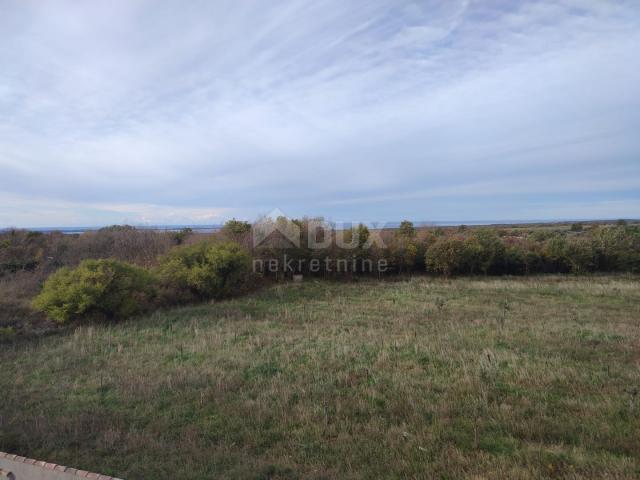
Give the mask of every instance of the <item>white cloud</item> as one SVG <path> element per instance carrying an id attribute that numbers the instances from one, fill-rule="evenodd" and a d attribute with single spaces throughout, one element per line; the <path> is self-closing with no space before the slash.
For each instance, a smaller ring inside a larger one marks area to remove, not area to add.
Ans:
<path id="1" fill-rule="evenodd" d="M 80 204 L 122 203 L 143 212 L 145 205 L 173 205 L 185 211 L 211 204 L 215 211 L 243 212 L 247 216 L 276 207 L 298 214 L 336 214 L 345 201 L 351 202 L 357 215 L 375 218 L 380 205 L 368 204 L 366 198 L 385 198 L 401 213 L 411 199 L 458 189 L 458 185 L 494 185 L 491 190 L 474 190 L 479 202 L 488 196 L 527 191 L 531 196 L 514 198 L 522 208 L 535 202 L 537 194 L 557 193 L 568 175 L 572 193 L 602 196 L 603 205 L 620 195 L 629 178 L 638 178 L 640 144 L 634 133 L 640 126 L 640 71 L 635 67 L 640 38 L 640 5 L 632 1 L 538 1 L 497 4 L 465 1 L 428 2 L 366 1 L 204 2 L 185 7 L 176 3 L 120 0 L 113 2 L 6 2 L 0 26 L 0 189 L 19 198 L 45 197 L 61 204 L 51 219 L 70 220 L 60 212 L 80 210 Z M 38 218 L 37 205 L 17 200 L 0 212 L 1 224 L 15 224 Z M 174 221 L 163 207 L 151 217 Z M 591 179 L 602 172 L 606 178 L 596 190 Z"/>
<path id="2" fill-rule="evenodd" d="M 0 193 L 0 225 L 7 227 L 19 227 L 92 226 L 119 224 L 126 224 L 139 226 L 150 225 L 202 225 L 221 224 L 224 218 L 229 218 L 233 212 L 223 208 L 197 207 L 180 207 L 154 204 L 134 203 L 104 203 L 74 202 L 31 196 L 27 197 Z"/>

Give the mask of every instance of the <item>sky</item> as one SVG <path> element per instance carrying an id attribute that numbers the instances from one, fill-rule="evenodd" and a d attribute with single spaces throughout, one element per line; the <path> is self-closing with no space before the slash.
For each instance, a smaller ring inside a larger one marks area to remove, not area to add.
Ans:
<path id="1" fill-rule="evenodd" d="M 321 216 L 334 221 L 451 221 L 640 218 L 640 2 L 636 0 L 445 0 L 441 1 L 363 0 L 191 0 L 141 0 L 79 1 L 0 0 L 0 227 L 89 226 L 116 224 L 218 224 L 229 218 L 252 220 L 277 208 L 292 217 Z"/>

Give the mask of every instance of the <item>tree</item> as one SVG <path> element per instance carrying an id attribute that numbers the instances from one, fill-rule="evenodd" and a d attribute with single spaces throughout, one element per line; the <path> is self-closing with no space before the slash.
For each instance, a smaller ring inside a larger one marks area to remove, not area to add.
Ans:
<path id="1" fill-rule="evenodd" d="M 226 222 L 222 228 L 221 231 L 225 237 L 236 242 L 244 244 L 248 236 L 251 231 L 251 224 L 245 221 L 231 219 Z"/>
<path id="2" fill-rule="evenodd" d="M 569 265 L 572 272 L 575 273 L 583 273 L 592 271 L 595 269 L 596 261 L 595 248 L 594 250 L 592 240 L 587 238 L 578 237 L 570 239 L 567 243 L 565 251 L 566 260 Z"/>
<path id="3" fill-rule="evenodd" d="M 413 223 L 407 220 L 403 220 L 400 225 L 397 231 L 397 235 L 407 238 L 414 238 L 416 235 L 416 230 Z"/>
<path id="4" fill-rule="evenodd" d="M 570 265 L 567 259 L 567 242 L 565 237 L 561 235 L 556 235 L 547 240 L 544 246 L 543 253 L 544 260 L 546 264 L 546 270 L 551 272 L 562 273 L 570 271 Z"/>
<path id="5" fill-rule="evenodd" d="M 466 244 L 468 250 L 469 264 L 471 273 L 477 269 L 486 275 L 490 273 L 500 273 L 504 269 L 505 261 L 505 247 L 497 233 L 491 229 L 481 229 L 467 239 Z"/>
<path id="6" fill-rule="evenodd" d="M 243 235 L 247 233 L 251 230 L 251 225 L 249 222 L 233 219 L 226 221 L 222 229 L 223 232 L 233 235 Z"/>
<path id="7" fill-rule="evenodd" d="M 427 250 L 425 257 L 426 266 L 428 271 L 444 274 L 447 277 L 457 273 L 464 273 L 467 261 L 467 250 L 464 239 L 460 237 L 439 237 L 437 241 Z"/>

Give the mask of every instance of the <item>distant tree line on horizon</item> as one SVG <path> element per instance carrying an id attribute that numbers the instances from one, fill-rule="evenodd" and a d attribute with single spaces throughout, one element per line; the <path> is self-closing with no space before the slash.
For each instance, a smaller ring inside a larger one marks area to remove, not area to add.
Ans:
<path id="1" fill-rule="evenodd" d="M 291 245 L 281 237 L 252 248 L 250 223 L 233 220 L 227 223 L 220 234 L 242 244 L 251 251 L 253 257 L 266 260 L 273 258 L 303 259 L 301 273 L 312 274 L 309 268 L 312 259 L 330 258 L 334 259 L 357 260 L 356 265 L 362 265 L 361 260 L 371 260 L 374 266 L 379 259 L 387 260 L 385 274 L 429 273 L 446 275 L 521 275 L 546 273 L 640 272 L 640 226 L 618 222 L 614 225 L 590 225 L 586 227 L 580 223 L 573 223 L 569 228 L 500 228 L 482 227 L 416 228 L 411 221 L 403 221 L 398 228 L 372 232 L 363 223 L 346 230 L 329 229 L 320 233 L 312 231 L 322 222 L 313 219 L 289 220 L 283 218 L 279 221 L 295 223 L 300 233 L 299 246 Z M 332 239 L 327 248 L 309 248 L 308 237 L 330 235 Z M 317 272 L 324 276 L 339 274 L 335 270 Z M 382 272 L 350 271 L 352 273 L 372 273 L 377 274 Z M 381 241 L 369 241 L 375 233 Z M 284 277 L 287 272 L 283 270 L 279 274 Z M 346 243 L 350 248 L 340 247 Z"/>
<path id="2" fill-rule="evenodd" d="M 619 222 L 612 225 L 586 225 L 492 228 L 480 227 L 415 228 L 411 222 L 403 221 L 397 229 L 371 230 L 362 224 L 338 231 L 316 219 L 291 220 L 279 217 L 279 229 L 256 245 L 251 224 L 237 220 L 228 221 L 221 230 L 210 234 L 194 233 L 188 229 L 178 232 L 163 232 L 124 226 L 114 226 L 80 234 L 43 233 L 20 230 L 0 232 L 0 336 L 27 323 L 36 325 L 43 322 L 43 315 L 62 323 L 89 315 L 105 318 L 121 318 L 164 306 L 229 297 L 254 288 L 263 281 L 284 279 L 298 273 L 325 278 L 427 274 L 450 276 L 461 275 L 522 275 L 546 273 L 640 272 L 640 227 Z M 278 269 L 254 272 L 256 262 L 266 262 L 279 259 Z M 335 261 L 354 266 L 343 272 L 337 271 Z M 385 270 L 364 268 L 369 265 L 377 266 L 383 259 Z M 296 232 L 298 242 L 291 240 L 290 232 Z M 330 269 L 324 259 L 334 260 Z"/>

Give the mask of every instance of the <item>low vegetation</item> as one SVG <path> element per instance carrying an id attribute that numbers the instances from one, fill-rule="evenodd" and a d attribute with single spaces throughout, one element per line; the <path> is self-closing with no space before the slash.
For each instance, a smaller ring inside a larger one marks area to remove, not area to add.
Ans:
<path id="1" fill-rule="evenodd" d="M 295 248 L 281 241 L 252 248 L 254 258 L 270 259 L 279 257 L 281 270 L 275 273 L 276 277 L 286 276 L 284 254 L 295 265 L 301 265 L 298 272 L 326 277 L 344 277 L 344 272 L 322 267 L 314 273 L 308 260 L 298 264 L 297 259 L 343 259 L 359 265 L 361 260 L 370 260 L 375 266 L 380 259 L 386 260 L 384 272 L 375 269 L 363 272 L 349 268 L 348 273 L 383 274 L 387 275 L 425 273 L 452 275 L 521 275 L 539 273 L 640 272 L 640 225 L 606 225 L 593 224 L 578 230 L 567 225 L 550 226 L 488 228 L 484 227 L 430 228 L 416 229 L 411 222 L 403 221 L 398 229 L 388 229 L 372 232 L 364 225 L 348 230 L 327 230 L 317 233 L 317 221 L 305 219 L 291 221 L 300 231 L 301 245 Z M 332 239 L 326 247 L 309 248 L 308 237 L 317 238 L 321 236 Z"/>
<path id="2" fill-rule="evenodd" d="M 213 235 L 182 232 L 155 232 L 127 227 L 112 227 L 79 235 L 44 234 L 13 230 L 0 234 L 0 381 L 5 387 L 0 412 L 0 449 L 127 478 L 442 478 L 483 477 L 514 478 L 636 478 L 640 473 L 639 324 L 640 227 L 623 223 L 487 228 L 418 228 L 406 220 L 397 229 L 371 230 L 362 224 L 339 232 L 310 219 L 279 219 L 273 223 L 281 229 L 262 242 L 255 242 L 250 224 L 234 219 Z M 255 274 L 251 265 L 276 259 L 278 267 Z M 304 284 L 280 283 L 295 273 L 304 273 Z M 300 243 L 291 241 L 291 232 L 298 232 Z"/>
<path id="3" fill-rule="evenodd" d="M 637 479 L 640 474 L 640 355 L 640 279 L 635 276 L 545 276 L 518 277 L 418 278 L 397 282 L 368 279 L 346 283 L 307 279 L 301 284 L 277 284 L 238 299 L 174 308 L 119 323 L 101 322 L 61 328 L 56 335 L 17 338 L 0 349 L 2 400 L 0 408 L 0 449 L 124 478 L 242 479 L 507 478 Z"/>
<path id="4" fill-rule="evenodd" d="M 249 291 L 259 283 L 251 271 L 251 259 L 263 266 L 277 260 L 276 268 L 262 268 L 259 273 L 263 280 L 280 280 L 296 273 L 325 278 L 345 278 L 424 274 L 445 275 L 520 275 L 544 273 L 640 272 L 640 226 L 626 223 L 518 226 L 491 228 L 416 228 L 410 221 L 403 221 L 397 229 L 371 230 L 363 225 L 338 231 L 318 219 L 289 220 L 283 217 L 272 221 L 279 231 L 257 243 L 249 223 L 231 219 L 220 231 L 210 235 L 195 234 L 189 228 L 178 232 L 160 232 L 124 226 L 115 226 L 78 235 L 10 230 L 0 234 L 0 325 L 2 337 L 13 338 L 15 333 L 36 332 L 49 329 L 52 321 L 59 323 L 99 315 L 107 319 L 121 318 L 153 308 L 204 300 L 225 298 Z M 110 265 L 128 273 L 113 280 L 98 277 L 102 273 L 89 271 L 88 265 Z M 147 292 L 147 287 L 119 288 L 118 281 L 126 281 L 127 276 L 146 277 L 145 282 L 154 293 Z M 296 232 L 300 243 L 294 243 L 280 232 Z M 117 261 L 121 263 L 81 263 L 90 259 Z M 112 301 L 111 295 L 120 296 L 117 302 Z M 46 283 L 48 276 L 62 268 Z"/>
<path id="5" fill-rule="evenodd" d="M 150 306 L 154 296 L 153 278 L 147 270 L 119 261 L 102 259 L 100 260 L 84 260 L 75 268 L 64 267 L 56 271 L 46 280 L 42 291 L 34 300 L 33 305 L 36 310 L 43 311 L 54 321 L 62 323 L 81 318 L 96 315 L 109 319 L 130 317 L 143 312 Z"/>
<path id="6" fill-rule="evenodd" d="M 192 300 L 218 299 L 230 296 L 244 290 L 251 274 L 251 258 L 247 250 L 234 242 L 218 243 L 202 242 L 194 245 L 175 248 L 160 259 L 157 274 L 162 284 L 178 302 Z"/>
<path id="7" fill-rule="evenodd" d="M 53 324 L 47 320 L 45 314 L 32 308 L 33 300 L 41 290 L 46 279 L 54 272 L 63 267 L 75 268 L 85 259 L 112 259 L 146 268 L 156 265 L 158 257 L 180 243 L 187 243 L 209 239 L 204 235 L 196 236 L 187 231 L 181 232 L 159 232 L 124 226 L 115 226 L 81 234 L 43 233 L 12 229 L 0 232 L 0 327 L 2 331 L 13 332 L 9 335 L 0 335 L 0 339 L 22 333 L 37 334 L 51 330 Z"/>

